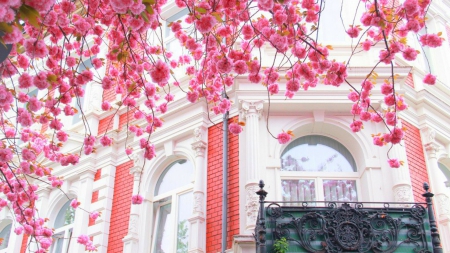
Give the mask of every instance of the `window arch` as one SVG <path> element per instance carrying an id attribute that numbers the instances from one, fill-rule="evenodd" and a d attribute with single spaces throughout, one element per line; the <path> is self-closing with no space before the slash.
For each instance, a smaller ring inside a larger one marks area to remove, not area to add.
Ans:
<path id="1" fill-rule="evenodd" d="M 281 154 L 281 179 L 282 197 L 283 201 L 357 201 L 357 180 L 358 176 L 356 164 L 351 154 L 345 146 L 333 139 L 325 136 L 317 135 L 308 135 L 297 139 L 290 143 Z"/>
<path id="2" fill-rule="evenodd" d="M 188 253 L 189 229 L 190 225 L 188 220 L 191 216 L 193 207 L 192 176 L 194 172 L 193 164 L 189 160 L 181 159 L 170 164 L 163 172 L 157 181 L 154 193 L 154 200 L 153 204 L 154 212 L 154 234 L 153 239 L 152 252 L 159 253 Z"/>
<path id="3" fill-rule="evenodd" d="M 9 240 L 12 228 L 12 223 L 10 222 L 4 226 L 3 229 L 0 230 L 0 240 L 2 240 L 2 242 L 0 244 L 0 251 L 1 251 L 8 248 Z"/>
<path id="4" fill-rule="evenodd" d="M 54 222 L 54 229 L 55 229 L 53 237 L 53 244 L 50 251 L 52 253 L 59 253 L 66 252 L 70 245 L 72 235 L 73 225 L 75 218 L 75 210 L 70 206 L 71 200 L 68 200 L 62 207 L 58 213 Z"/>

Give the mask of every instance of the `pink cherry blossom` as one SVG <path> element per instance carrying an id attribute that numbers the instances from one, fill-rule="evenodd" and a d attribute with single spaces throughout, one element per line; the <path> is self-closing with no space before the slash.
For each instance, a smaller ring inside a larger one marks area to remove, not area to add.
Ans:
<path id="1" fill-rule="evenodd" d="M 143 197 L 140 195 L 133 195 L 132 198 L 132 204 L 136 205 L 141 204 L 142 204 L 143 200 Z"/>
<path id="2" fill-rule="evenodd" d="M 423 81 L 425 84 L 434 85 L 436 81 L 436 76 L 435 76 L 431 74 L 427 74 L 424 78 Z"/>
<path id="3" fill-rule="evenodd" d="M 289 133 L 285 132 L 280 132 L 282 133 L 279 133 L 277 137 L 278 141 L 280 144 L 284 144 L 288 143 L 291 139 L 292 137 Z"/>
<path id="4" fill-rule="evenodd" d="M 237 123 L 233 123 L 235 122 L 231 123 L 229 126 L 229 129 L 230 133 L 235 134 L 235 135 L 240 134 L 243 130 L 241 126 Z"/>
<path id="5" fill-rule="evenodd" d="M 396 159 L 390 159 L 389 158 L 388 163 L 391 168 L 399 168 L 400 166 L 400 162 Z"/>
<path id="6" fill-rule="evenodd" d="M 73 199 L 70 204 L 72 208 L 76 209 L 80 204 L 81 203 L 76 200 L 78 199 Z"/>

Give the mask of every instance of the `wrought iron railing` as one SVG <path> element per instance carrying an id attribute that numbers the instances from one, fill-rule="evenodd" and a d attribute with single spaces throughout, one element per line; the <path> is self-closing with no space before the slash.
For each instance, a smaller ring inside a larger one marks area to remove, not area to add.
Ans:
<path id="1" fill-rule="evenodd" d="M 260 180 L 260 189 L 257 193 L 260 199 L 260 208 L 257 223 L 255 230 L 256 248 L 256 253 L 276 253 L 273 246 L 276 241 L 285 238 L 288 243 L 288 252 L 312 252 L 316 253 L 353 252 L 413 252 L 424 253 L 428 252 L 439 253 L 443 252 L 440 242 L 431 201 L 433 194 L 429 192 L 429 185 L 424 183 L 425 203 L 387 203 L 365 202 L 277 202 L 265 201 L 267 193 L 264 189 L 264 182 Z"/>

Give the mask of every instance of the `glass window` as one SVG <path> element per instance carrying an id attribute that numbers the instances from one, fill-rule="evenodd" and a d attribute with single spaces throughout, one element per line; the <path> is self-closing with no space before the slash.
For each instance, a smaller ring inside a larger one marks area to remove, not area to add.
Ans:
<path id="1" fill-rule="evenodd" d="M 55 220 L 54 227 L 53 244 L 50 251 L 52 253 L 58 253 L 67 252 L 71 242 L 72 233 L 75 216 L 75 210 L 70 206 L 71 199 L 64 204 L 64 205 L 59 211 Z"/>
<path id="2" fill-rule="evenodd" d="M 7 249 L 8 247 L 10 235 L 11 233 L 12 225 L 11 223 L 7 225 L 0 231 L 0 250 Z"/>
<path id="3" fill-rule="evenodd" d="M 350 152 L 343 145 L 331 138 L 325 136 L 315 135 L 310 135 L 299 138 L 290 143 L 284 151 L 281 157 L 281 185 L 283 201 L 357 201 L 357 181 L 356 164 Z"/>
<path id="4" fill-rule="evenodd" d="M 193 203 L 193 199 L 191 178 L 193 174 L 193 164 L 187 160 L 179 160 L 169 165 L 159 178 L 155 190 L 155 197 L 154 201 L 155 221 L 154 244 L 153 248 L 155 253 L 188 253 L 189 228 L 189 219 L 192 215 Z"/>

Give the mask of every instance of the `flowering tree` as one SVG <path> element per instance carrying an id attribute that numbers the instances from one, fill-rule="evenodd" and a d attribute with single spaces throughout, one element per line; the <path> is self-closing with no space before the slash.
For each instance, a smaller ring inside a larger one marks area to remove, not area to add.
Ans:
<path id="1" fill-rule="evenodd" d="M 9 205 L 20 225 L 14 232 L 32 236 L 39 244 L 38 252 L 45 252 L 51 245 L 53 231 L 45 225 L 45 219 L 37 217 L 34 203 L 38 186 L 28 179 L 37 179 L 59 188 L 63 183 L 62 179 L 52 175 L 51 169 L 43 165 L 42 159 L 64 165 L 76 165 L 80 157 L 91 155 L 98 140 L 103 146 L 112 145 L 112 139 L 106 135 L 98 136 L 93 135 L 80 107 L 80 111 L 85 128 L 85 140 L 78 153 L 65 153 L 60 151 L 69 137 L 62 123 L 62 117 L 75 115 L 77 111 L 73 101 L 78 104 L 84 95 L 84 85 L 93 82 L 100 84 L 105 92 L 112 89 L 123 98 L 118 108 L 105 101 L 100 106 L 105 111 L 127 107 L 132 110 L 134 119 L 146 119 L 146 126 L 127 125 L 130 132 L 140 138 L 140 145 L 146 159 L 152 159 L 156 154 L 150 139 L 152 132 L 164 125 L 159 116 L 170 109 L 174 89 L 181 89 L 190 102 L 205 101 L 215 114 L 226 113 L 232 104 L 224 94 L 238 76 L 245 76 L 251 83 L 260 84 L 267 88 L 268 98 L 280 92 L 280 86 L 285 87 L 285 96 L 290 99 L 301 89 L 306 90 L 321 85 L 348 85 L 352 90 L 347 98 L 354 102 L 351 109 L 354 119 L 350 126 L 353 132 L 359 132 L 365 122 L 374 122 L 386 125 L 386 133 L 374 135 L 374 145 L 396 145 L 403 139 L 403 130 L 398 126 L 397 113 L 407 108 L 404 99 L 396 93 L 394 62 L 396 54 L 409 61 L 414 61 L 419 53 L 405 39 L 408 34 L 416 34 L 425 27 L 425 16 L 431 0 L 407 0 L 403 1 L 371 0 L 360 1 L 355 13 L 361 13 L 346 31 L 355 44 L 346 64 L 330 58 L 331 46 L 322 45 L 316 36 L 320 30 L 320 17 L 327 3 L 321 0 L 269 0 L 247 1 L 215 0 L 206 1 L 186 0 L 174 0 L 177 7 L 187 10 L 187 15 L 181 20 L 169 23 L 168 28 L 188 53 L 177 57 L 166 47 L 162 32 L 166 28 L 160 14 L 167 1 L 145 0 L 0 0 L 0 27 L 2 44 L 12 45 L 11 55 L 0 66 L 2 81 L 0 85 L 0 130 L 3 135 L 0 145 L 0 209 Z M 379 60 L 359 87 L 352 86 L 347 80 L 347 68 L 352 56 L 359 51 L 379 50 Z M 376 111 L 371 105 L 370 95 L 375 86 L 373 77 L 376 66 L 385 64 L 392 68 L 391 77 L 380 85 L 386 107 L 385 111 Z M 439 34 L 425 34 L 419 37 L 422 47 L 439 47 L 443 40 Z M 271 48 L 275 53 L 268 58 L 272 65 L 263 67 L 262 48 Z M 191 76 L 187 88 L 182 88 L 176 74 L 181 72 Z M 77 235 L 79 243 L 86 245 L 86 250 L 95 250 L 87 235 Z M 283 144 L 290 141 L 292 132 L 278 133 L 277 140 Z M 236 122 L 229 125 L 230 133 L 239 134 L 244 123 Z M 435 83 L 436 77 L 429 73 L 423 81 L 431 85 Z M 402 164 L 397 159 L 389 159 L 390 166 L 396 168 Z M 131 199 L 134 204 L 142 203 L 142 196 L 136 195 Z M 45 96 L 38 97 L 30 92 L 36 89 Z M 90 59 L 92 67 L 85 66 L 83 59 Z M 105 49 L 106 59 L 96 57 Z M 71 204 L 75 209 L 79 204 L 75 199 Z M 127 147 L 125 151 L 128 155 L 133 151 Z M 96 218 L 99 213 L 93 213 L 90 218 Z"/>

